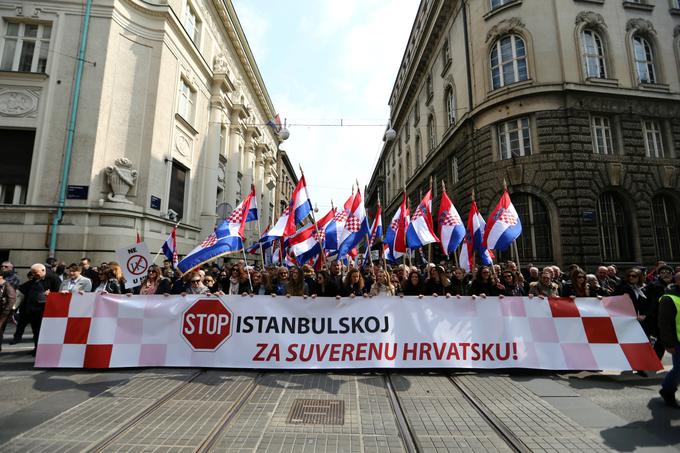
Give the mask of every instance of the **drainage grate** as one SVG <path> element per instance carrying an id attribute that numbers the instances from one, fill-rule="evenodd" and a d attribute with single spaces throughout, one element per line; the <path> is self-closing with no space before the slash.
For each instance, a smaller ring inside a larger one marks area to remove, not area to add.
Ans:
<path id="1" fill-rule="evenodd" d="M 291 424 L 311 424 L 334 425 L 344 425 L 344 400 L 338 400 L 300 399 L 295 399 L 288 417 L 287 422 Z"/>

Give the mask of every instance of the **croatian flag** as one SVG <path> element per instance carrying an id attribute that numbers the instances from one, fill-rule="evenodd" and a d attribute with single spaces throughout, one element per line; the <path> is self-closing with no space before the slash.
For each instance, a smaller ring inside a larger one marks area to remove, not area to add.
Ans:
<path id="1" fill-rule="evenodd" d="M 385 243 L 388 247 L 386 257 L 390 262 L 395 262 L 406 253 L 406 232 L 408 225 L 409 213 L 406 204 L 406 194 L 404 191 L 401 205 L 400 206 L 395 213 L 386 232 L 385 239 Z"/>
<path id="2" fill-rule="evenodd" d="M 342 258 L 350 252 L 354 248 L 369 234 L 370 230 L 366 214 L 361 195 L 358 189 L 353 201 L 352 209 L 346 223 L 342 241 L 338 250 L 338 257 Z"/>
<path id="3" fill-rule="evenodd" d="M 512 203 L 506 188 L 498 204 L 490 216 L 489 222 L 486 226 L 484 236 L 483 244 L 485 248 L 503 251 L 507 249 L 512 243 L 522 232 L 522 227 L 520 219 Z"/>
<path id="4" fill-rule="evenodd" d="M 249 207 L 245 221 L 246 222 L 254 221 L 258 220 L 258 214 L 257 199 L 255 191 L 255 186 L 251 184 L 251 192 L 248 197 L 250 200 Z"/>
<path id="5" fill-rule="evenodd" d="M 292 236 L 297 230 L 296 225 L 300 223 L 308 216 L 312 209 L 312 205 L 307 195 L 306 182 L 303 174 L 292 194 L 289 206 L 290 214 L 284 232 L 284 236 Z"/>
<path id="6" fill-rule="evenodd" d="M 333 252 L 337 251 L 341 242 L 341 236 L 343 233 L 348 219 L 355 195 L 352 193 L 345 203 L 343 209 L 337 212 L 334 217 L 324 228 L 325 236 L 325 241 L 324 246 L 325 250 Z"/>
<path id="7" fill-rule="evenodd" d="M 289 215 L 289 209 L 287 206 L 275 224 L 269 231 L 265 232 L 258 242 L 263 244 L 267 244 L 271 242 L 284 236 L 284 232 L 286 227 L 288 223 Z"/>
<path id="8" fill-rule="evenodd" d="M 294 255 L 299 265 L 303 265 L 320 253 L 321 247 L 316 237 L 314 224 L 304 227 L 304 228 L 290 238 L 289 243 L 290 250 Z"/>
<path id="9" fill-rule="evenodd" d="M 438 218 L 439 228 L 439 234 L 443 251 L 447 256 L 455 251 L 465 237 L 465 228 L 459 214 L 451 201 L 445 192 L 442 193 Z"/>
<path id="10" fill-rule="evenodd" d="M 406 235 L 407 244 L 408 248 L 415 249 L 420 248 L 428 244 L 440 242 L 435 233 L 433 228 L 431 212 L 432 199 L 431 198 L 432 194 L 430 189 L 417 207 L 411 219 Z"/>
<path id="11" fill-rule="evenodd" d="M 178 258 L 176 242 L 176 227 L 173 227 L 172 231 L 166 240 L 163 244 L 162 249 L 164 255 L 172 264 L 173 268 L 176 268 L 178 263 Z"/>
<path id="12" fill-rule="evenodd" d="M 256 242 L 246 249 L 246 252 L 250 254 L 257 254 L 260 248 L 265 249 L 271 247 L 271 241 L 267 242 L 261 242 L 265 237 L 266 239 L 270 226 L 269 224 L 265 229 L 265 230 L 260 239 Z"/>
<path id="13" fill-rule="evenodd" d="M 372 246 L 375 244 L 377 237 L 382 241 L 382 218 L 381 220 L 382 211 L 380 202 L 378 199 L 377 209 L 376 213 L 371 229 L 371 234 L 369 244 L 367 244 L 364 259 L 364 265 L 370 261 L 370 255 Z"/>
<path id="14" fill-rule="evenodd" d="M 491 256 L 488 250 L 482 244 L 485 225 L 484 219 L 479 212 L 475 201 L 473 200 L 468 218 L 467 231 L 461 250 L 459 263 L 466 272 L 470 272 L 474 266 L 474 253 L 476 249 L 479 252 L 483 265 L 493 265 Z"/>
<path id="15" fill-rule="evenodd" d="M 241 235 L 241 229 L 243 222 L 230 222 L 226 220 L 199 245 L 188 254 L 183 260 L 178 263 L 177 267 L 182 273 L 186 273 L 206 263 L 213 261 L 222 256 L 239 251 L 243 249 L 243 239 Z"/>

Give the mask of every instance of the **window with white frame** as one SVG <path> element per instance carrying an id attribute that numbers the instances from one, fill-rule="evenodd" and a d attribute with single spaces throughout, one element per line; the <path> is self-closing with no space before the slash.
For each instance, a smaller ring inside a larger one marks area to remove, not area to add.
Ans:
<path id="1" fill-rule="evenodd" d="M 453 185 L 457 184 L 459 181 L 459 172 L 458 161 L 457 157 L 454 156 L 452 159 L 451 170 L 451 181 Z"/>
<path id="2" fill-rule="evenodd" d="M 445 93 L 445 106 L 447 118 L 447 123 L 449 127 L 453 126 L 456 122 L 456 118 L 455 99 L 452 86 L 448 86 Z"/>
<path id="3" fill-rule="evenodd" d="M 609 155 L 614 154 L 611 129 L 609 118 L 600 116 L 593 116 L 591 119 L 591 126 L 593 146 L 593 150 L 595 154 Z"/>
<path id="4" fill-rule="evenodd" d="M 661 158 L 665 157 L 662 135 L 661 127 L 659 122 L 654 120 L 645 120 L 643 123 L 643 133 L 644 135 L 646 152 L 648 157 Z"/>
<path id="5" fill-rule="evenodd" d="M 0 70 L 11 71 L 41 73 L 45 73 L 46 69 L 52 28 L 51 24 L 40 24 L 8 21 L 4 23 L 4 39 L 2 51 L 2 57 L 0 61 Z"/>
<path id="6" fill-rule="evenodd" d="M 589 29 L 583 30 L 581 35 L 582 41 L 582 53 L 586 78 L 607 78 L 603 41 L 598 33 Z"/>
<path id="7" fill-rule="evenodd" d="M 633 38 L 633 50 L 638 81 L 641 83 L 656 83 L 655 65 L 653 48 L 652 47 L 648 40 L 641 36 L 635 35 Z"/>
<path id="8" fill-rule="evenodd" d="M 201 23 L 196 12 L 188 1 L 184 5 L 184 18 L 183 23 L 184 27 L 192 41 L 196 44 L 198 43 L 200 28 Z"/>
<path id="9" fill-rule="evenodd" d="M 177 113 L 189 123 L 193 123 L 193 116 L 196 94 L 189 84 L 182 77 L 180 81 Z"/>
<path id="10" fill-rule="evenodd" d="M 528 117 L 519 118 L 498 124 L 498 134 L 499 154 L 500 160 L 530 155 L 531 151 L 530 121 Z"/>
<path id="11" fill-rule="evenodd" d="M 515 0 L 490 0 L 491 10 L 492 8 L 492 10 L 500 7 L 506 4 L 510 3 Z"/>
<path id="12" fill-rule="evenodd" d="M 428 151 L 433 151 L 436 145 L 435 126 L 435 121 L 433 115 L 429 115 L 427 123 L 428 141 Z"/>
<path id="13" fill-rule="evenodd" d="M 516 35 L 508 35 L 497 40 L 492 47 L 490 55 L 490 61 L 492 84 L 493 90 L 520 81 L 529 79 L 525 44 L 522 38 Z"/>

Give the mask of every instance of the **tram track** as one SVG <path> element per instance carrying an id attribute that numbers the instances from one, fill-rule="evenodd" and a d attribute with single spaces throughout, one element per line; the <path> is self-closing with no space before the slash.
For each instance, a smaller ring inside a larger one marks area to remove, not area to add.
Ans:
<path id="1" fill-rule="evenodd" d="M 207 369 L 200 369 L 194 373 L 184 382 L 166 393 L 113 432 L 101 439 L 84 451 L 88 453 L 96 453 L 105 451 L 115 443 L 119 439 L 127 433 L 140 425 L 149 417 L 153 416 L 156 411 L 161 410 L 165 404 L 188 387 L 193 382 L 208 371 Z M 264 373 L 259 373 L 252 380 L 248 386 L 220 419 L 215 426 L 194 451 L 197 452 L 205 452 L 210 451 L 226 428 L 239 412 L 251 397 L 255 390 Z"/>
<path id="2" fill-rule="evenodd" d="M 501 420 L 478 398 L 468 389 L 463 385 L 457 381 L 455 376 L 451 375 L 445 376 L 451 384 L 464 399 L 470 407 L 476 411 L 499 438 L 513 451 L 519 453 L 527 453 L 532 451 Z M 409 421 L 400 397 L 394 385 L 391 372 L 383 375 L 388 396 L 396 419 L 399 435 L 403 443 L 404 448 L 407 453 L 418 453 L 424 450 L 421 445 L 415 432 Z"/>

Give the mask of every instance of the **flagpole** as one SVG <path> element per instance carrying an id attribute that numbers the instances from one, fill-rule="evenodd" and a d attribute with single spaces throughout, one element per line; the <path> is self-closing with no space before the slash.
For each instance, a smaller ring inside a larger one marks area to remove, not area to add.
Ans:
<path id="1" fill-rule="evenodd" d="M 166 242 L 164 241 L 161 245 L 160 249 L 154 257 L 152 261 L 152 264 L 154 264 L 156 260 L 160 255 L 162 252 L 163 244 Z M 181 221 L 181 219 L 177 221 L 177 222 L 173 227 L 175 230 L 180 223 Z"/>
<path id="2" fill-rule="evenodd" d="M 247 259 L 245 249 L 245 245 L 243 244 L 242 250 L 244 259 L 244 269 L 248 276 L 249 286 L 250 286 L 251 294 L 253 291 L 253 287 L 251 278 L 250 273 L 247 269 Z"/>
<path id="3" fill-rule="evenodd" d="M 320 236 L 317 223 L 315 218 L 314 211 L 313 207 L 310 211 L 316 235 L 316 239 L 321 249 L 320 253 L 320 257 L 322 261 L 321 265 L 325 264 L 325 259 L 324 246 L 321 240 L 320 241 Z M 305 194 L 311 206 L 311 200 L 308 193 L 307 184 L 304 185 L 305 190 Z M 301 177 L 304 178 L 304 171 L 299 163 L 299 168 L 301 173 Z M 290 215 L 295 215 L 295 205 L 291 209 Z"/>
<path id="4" fill-rule="evenodd" d="M 264 270 L 265 264 L 265 257 L 264 253 L 263 244 L 258 240 L 259 246 L 261 254 L 262 260 L 262 267 Z M 259 220 L 260 214 L 259 216 L 260 211 L 259 204 L 258 207 L 258 213 L 256 221 L 257 221 L 258 234 L 258 238 L 262 238 L 261 228 Z M 255 198 L 257 202 L 257 195 L 255 192 L 255 188 L 254 184 L 251 184 L 251 192 L 255 194 Z M 253 181 L 254 179 L 254 174 L 253 176 Z"/>
<path id="5" fill-rule="evenodd" d="M 428 263 L 431 263 L 432 261 L 432 243 L 428 244 Z M 432 176 L 430 176 L 429 181 L 429 191 L 432 191 L 433 185 L 433 180 Z M 432 213 L 430 212 L 429 214 L 431 218 Z"/>

